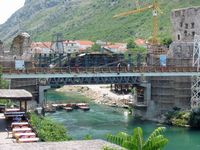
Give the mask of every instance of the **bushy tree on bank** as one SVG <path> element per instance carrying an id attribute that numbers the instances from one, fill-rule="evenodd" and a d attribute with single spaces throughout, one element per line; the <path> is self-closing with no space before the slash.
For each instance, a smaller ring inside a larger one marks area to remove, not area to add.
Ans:
<path id="1" fill-rule="evenodd" d="M 195 108 L 191 111 L 190 115 L 189 122 L 191 128 L 196 128 L 200 129 L 200 106 L 199 108 Z"/>

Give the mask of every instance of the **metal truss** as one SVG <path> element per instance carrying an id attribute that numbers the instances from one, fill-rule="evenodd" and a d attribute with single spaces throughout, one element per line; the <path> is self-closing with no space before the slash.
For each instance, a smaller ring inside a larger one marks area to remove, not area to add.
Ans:
<path id="1" fill-rule="evenodd" d="M 195 108 L 200 106 L 200 76 L 194 76 L 192 77 L 192 81 L 191 94 L 192 92 L 191 101 L 191 108 Z M 200 37 L 199 35 L 195 35 L 194 40 L 193 58 L 193 67 L 197 67 L 197 72 L 199 72 L 200 62 Z"/>
<path id="2" fill-rule="evenodd" d="M 71 85 L 88 84 L 139 84 L 140 81 L 139 81 L 138 77 L 128 76 L 130 77 L 81 77 L 65 78 L 51 78 L 47 79 L 46 85 L 55 86 Z"/>

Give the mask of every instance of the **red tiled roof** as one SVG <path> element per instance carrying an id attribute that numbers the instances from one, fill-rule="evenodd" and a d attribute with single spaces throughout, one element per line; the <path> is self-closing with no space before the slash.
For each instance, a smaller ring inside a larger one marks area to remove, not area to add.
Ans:
<path id="1" fill-rule="evenodd" d="M 31 44 L 31 48 L 39 47 L 40 48 L 49 48 L 50 50 L 51 46 L 51 42 L 32 42 Z"/>
<path id="2" fill-rule="evenodd" d="M 83 40 L 78 40 L 77 43 L 79 43 L 81 45 L 93 45 L 95 43 L 91 41 L 83 41 L 85 40 L 81 41 Z"/>
<path id="3" fill-rule="evenodd" d="M 135 44 L 139 46 L 144 46 L 146 43 L 144 39 L 137 39 L 133 42 L 137 43 Z"/>
<path id="4" fill-rule="evenodd" d="M 111 44 L 104 47 L 110 49 L 115 49 L 119 51 L 126 51 L 127 50 L 126 45 L 128 44 L 124 43 L 113 43 L 115 44 Z"/>

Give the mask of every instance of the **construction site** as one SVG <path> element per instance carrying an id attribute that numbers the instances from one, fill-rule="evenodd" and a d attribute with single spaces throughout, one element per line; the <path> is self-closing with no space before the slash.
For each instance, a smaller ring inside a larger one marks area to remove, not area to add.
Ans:
<path id="1" fill-rule="evenodd" d="M 9 53 L 6 53 L 3 49 L 3 42 L 0 42 L 0 52 L 1 56 L 0 65 L 2 65 L 5 71 L 8 68 L 16 68 L 16 60 L 21 61 L 19 70 L 26 70 L 26 68 L 30 68 L 34 69 L 41 68 L 48 68 L 52 69 L 59 68 L 67 68 L 73 72 L 79 73 L 82 68 L 90 68 L 95 67 L 104 72 L 101 68 L 112 67 L 116 68 L 119 74 L 122 68 L 126 68 L 125 71 L 129 72 L 130 68 L 138 67 L 139 68 L 152 68 L 157 67 L 164 70 L 167 68 L 172 70 L 177 67 L 186 68 L 194 67 L 193 61 L 194 59 L 194 43 L 195 35 L 200 35 L 200 24 L 198 20 L 200 12 L 200 7 L 196 7 L 173 10 L 171 13 L 172 33 L 172 42 L 169 48 L 160 44 L 157 37 L 158 27 L 158 18 L 157 18 L 159 6 L 154 2 L 152 5 L 125 13 L 114 16 L 115 17 L 121 17 L 151 9 L 153 12 L 153 26 L 152 39 L 150 39 L 147 45 L 147 52 L 145 55 L 145 59 L 141 59 L 141 54 L 131 55 L 131 54 L 127 57 L 122 53 L 118 53 L 101 48 L 99 52 L 91 53 L 85 52 L 65 53 L 63 44 L 64 40 L 61 34 L 53 35 L 50 52 L 48 53 L 34 53 L 31 47 L 31 37 L 26 33 L 22 33 L 14 39 Z M 135 83 L 113 83 L 116 91 L 127 91 L 131 88 L 136 88 L 136 91 L 134 101 L 130 106 L 133 107 L 136 114 L 141 116 L 145 119 L 153 120 L 153 119 L 158 118 L 163 114 L 175 107 L 187 110 L 197 105 L 197 102 L 192 101 L 192 76 L 184 77 L 140 77 L 135 78 Z M 40 86 L 43 84 L 41 79 L 11 79 L 10 84 L 10 88 L 20 88 L 28 90 L 33 94 L 35 101 L 35 105 L 41 102 L 40 90 Z M 164 62 L 161 62 L 161 57 L 164 58 Z M 87 84 L 94 83 L 88 81 Z M 61 87 L 64 84 L 60 84 Z M 105 83 L 110 83 L 109 81 Z"/>

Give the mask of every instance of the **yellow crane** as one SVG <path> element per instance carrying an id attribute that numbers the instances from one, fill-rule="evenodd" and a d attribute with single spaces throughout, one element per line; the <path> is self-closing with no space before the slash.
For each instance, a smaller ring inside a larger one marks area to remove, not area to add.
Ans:
<path id="1" fill-rule="evenodd" d="M 146 11 L 150 9 L 152 9 L 153 21 L 153 27 L 152 38 L 149 40 L 150 44 L 155 45 L 159 45 L 158 34 L 158 12 L 162 13 L 162 12 L 159 7 L 159 5 L 157 1 L 158 0 L 153 0 L 152 4 L 149 5 L 142 8 L 139 8 L 138 0 L 135 0 L 136 2 L 137 9 L 122 13 L 118 14 L 112 17 L 114 17 L 114 18 L 126 16 L 133 14 L 134 14 Z"/>

